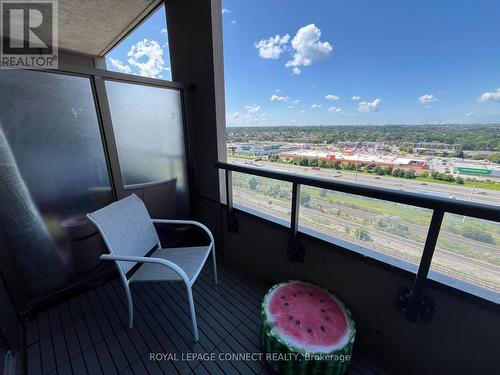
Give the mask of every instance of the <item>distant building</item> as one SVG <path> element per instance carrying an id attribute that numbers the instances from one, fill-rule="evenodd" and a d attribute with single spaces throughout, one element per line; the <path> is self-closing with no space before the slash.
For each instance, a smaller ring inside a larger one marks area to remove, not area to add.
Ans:
<path id="1" fill-rule="evenodd" d="M 418 153 L 423 152 L 430 154 L 440 154 L 444 152 L 453 153 L 462 146 L 458 145 L 434 142 L 417 142 L 415 143 L 405 143 L 405 146 L 412 147 L 413 151 Z"/>
<path id="2" fill-rule="evenodd" d="M 328 152 L 312 150 L 301 150 L 283 152 L 279 154 L 282 159 L 289 158 L 289 159 L 302 158 L 315 159 L 329 161 L 337 161 L 341 163 L 347 163 L 375 165 L 393 168 L 404 168 L 418 170 L 427 168 L 427 164 L 425 160 L 413 158 L 402 158 L 396 155 L 377 155 L 356 153 L 354 150 L 344 150 L 337 152 Z"/>
<path id="3" fill-rule="evenodd" d="M 490 164 L 481 162 L 471 162 L 464 161 L 453 163 L 453 169 L 454 173 L 461 175 L 473 176 L 486 179 L 491 178 L 500 178 L 500 168 Z"/>
<path id="4" fill-rule="evenodd" d="M 248 144 L 240 144 L 235 146 L 235 152 L 243 154 L 251 155 L 256 156 L 266 156 L 279 153 L 280 149 L 280 145 L 270 145 Z"/>

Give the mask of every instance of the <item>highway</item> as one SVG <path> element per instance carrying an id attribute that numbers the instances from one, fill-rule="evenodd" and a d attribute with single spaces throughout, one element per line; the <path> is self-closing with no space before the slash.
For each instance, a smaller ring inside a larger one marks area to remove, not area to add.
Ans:
<path id="1" fill-rule="evenodd" d="M 477 202 L 494 205 L 500 205 L 500 191 L 495 190 L 475 188 L 471 200 L 472 187 L 468 187 L 452 184 L 446 184 L 421 182 L 408 179 L 392 177 L 371 175 L 331 169 L 323 169 L 315 170 L 310 167 L 303 167 L 290 164 L 275 163 L 262 160 L 256 162 L 248 160 L 228 157 L 228 162 L 253 167 L 298 174 L 333 180 L 337 180 L 357 183 L 371 186 L 402 190 L 409 192 L 422 192 L 427 191 L 444 193 L 453 195 L 457 199 Z"/>

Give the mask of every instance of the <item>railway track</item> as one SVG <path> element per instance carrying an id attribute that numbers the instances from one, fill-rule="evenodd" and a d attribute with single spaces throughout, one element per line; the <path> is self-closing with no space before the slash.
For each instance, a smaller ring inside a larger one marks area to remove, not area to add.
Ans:
<path id="1" fill-rule="evenodd" d="M 484 252 L 494 253 L 500 256 L 500 247 L 496 248 L 494 245 L 472 240 L 459 235 L 454 234 L 447 231 L 441 230 L 440 237 L 456 241 L 460 243 L 466 243 Z M 326 201 L 313 198 L 312 201 L 316 201 L 324 207 L 327 205 L 326 208 L 339 209 L 345 212 L 368 219 L 373 220 L 377 219 L 381 215 L 366 211 L 332 203 Z M 421 235 L 425 238 L 428 228 L 418 224 L 402 221 L 402 223 L 410 229 Z"/>
<path id="2" fill-rule="evenodd" d="M 474 277 L 472 273 L 466 273 L 459 271 L 472 265 L 483 270 L 493 278 L 500 278 L 500 266 L 475 259 L 437 246 L 435 258 L 440 261 L 432 263 L 434 269 L 448 275 L 461 278 L 495 291 L 500 291 L 500 282 L 489 282 L 483 278 Z M 412 263 L 418 264 L 423 247 L 423 243 L 379 230 L 370 228 L 370 234 L 373 238 L 373 249 L 381 252 Z M 246 189 L 235 187 L 235 199 L 243 197 L 245 205 L 255 210 L 263 212 L 269 215 L 276 216 L 286 221 L 290 220 L 289 216 L 290 208 L 286 201 L 266 196 L 264 201 L 273 203 L 273 209 L 262 204 L 263 195 Z M 331 229 L 313 222 L 313 218 L 320 219 L 330 222 L 334 219 L 341 225 L 354 229 L 367 229 L 364 225 L 338 217 L 334 217 L 311 208 L 301 207 L 301 211 L 308 222 L 308 227 L 326 235 L 333 235 Z M 339 206 L 331 204 L 338 209 L 358 214 L 360 210 Z M 335 236 L 341 239 L 353 242 L 353 238 L 336 232 Z M 402 239 L 404 240 L 406 253 L 400 250 Z M 450 273 L 450 264 L 456 264 L 460 267 L 453 267 L 453 273 Z M 388 243 L 393 245 L 380 247 L 380 243 Z M 426 233 L 422 226 L 418 229 Z M 464 242 L 462 237 L 459 241 Z"/>

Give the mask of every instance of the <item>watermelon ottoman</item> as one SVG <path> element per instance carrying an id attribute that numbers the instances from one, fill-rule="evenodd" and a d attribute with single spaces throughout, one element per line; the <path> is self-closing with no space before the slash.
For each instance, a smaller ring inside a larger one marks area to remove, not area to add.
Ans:
<path id="1" fill-rule="evenodd" d="M 261 311 L 261 340 L 266 359 L 275 371 L 281 374 L 314 374 L 331 375 L 344 374 L 350 362 L 355 334 L 355 325 L 349 310 L 335 297 L 327 291 L 311 284 L 298 281 L 288 281 L 274 286 L 270 289 L 264 298 Z"/>

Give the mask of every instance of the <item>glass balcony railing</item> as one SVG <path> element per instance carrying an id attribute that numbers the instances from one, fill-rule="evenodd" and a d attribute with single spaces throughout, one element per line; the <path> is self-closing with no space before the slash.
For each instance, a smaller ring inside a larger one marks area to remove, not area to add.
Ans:
<path id="1" fill-rule="evenodd" d="M 286 226 L 290 229 L 289 255 L 301 248 L 299 236 L 308 235 L 414 273 L 415 284 L 408 296 L 410 305 L 421 298 L 425 282 L 428 278 L 459 290 L 471 293 L 496 303 L 500 303 L 500 207 L 492 205 L 413 193 L 305 176 L 284 172 L 218 162 L 217 167 L 225 170 L 229 199 L 227 204 L 230 223 L 237 230 L 234 207 Z M 409 319 L 415 312 L 406 312 Z"/>

